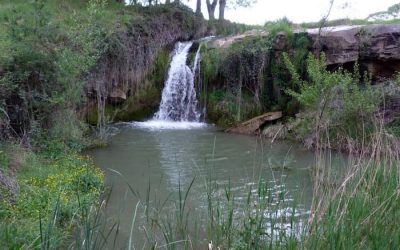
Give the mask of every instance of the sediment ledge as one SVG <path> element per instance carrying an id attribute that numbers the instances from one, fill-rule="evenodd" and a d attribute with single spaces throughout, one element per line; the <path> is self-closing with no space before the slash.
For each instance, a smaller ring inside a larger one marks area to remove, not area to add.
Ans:
<path id="1" fill-rule="evenodd" d="M 363 63 L 373 75 L 377 75 L 385 77 L 396 70 L 400 70 L 400 25 L 396 24 L 376 24 L 374 25 L 341 26 L 318 29 L 298 30 L 294 32 L 298 34 L 303 33 L 310 39 L 312 46 L 310 49 L 315 53 L 325 52 L 327 59 L 327 65 L 333 65 L 351 63 L 358 61 Z M 209 48 L 225 48 L 235 43 L 241 42 L 245 38 L 259 36 L 268 36 L 265 31 L 252 30 L 243 34 L 234 36 L 215 39 L 209 42 Z M 279 50 L 279 48 L 284 48 L 287 43 L 287 38 L 283 32 L 279 32 L 275 41 L 274 48 Z"/>

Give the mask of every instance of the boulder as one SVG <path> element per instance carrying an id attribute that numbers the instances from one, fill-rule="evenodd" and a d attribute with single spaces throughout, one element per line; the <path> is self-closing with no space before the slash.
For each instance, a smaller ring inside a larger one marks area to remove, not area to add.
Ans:
<path id="1" fill-rule="evenodd" d="M 269 112 L 251 119 L 232 128 L 228 129 L 224 132 L 241 134 L 254 135 L 260 134 L 261 130 L 262 127 L 268 122 L 275 121 L 281 118 L 282 117 L 282 113 L 283 112 L 280 111 L 276 112 Z"/>

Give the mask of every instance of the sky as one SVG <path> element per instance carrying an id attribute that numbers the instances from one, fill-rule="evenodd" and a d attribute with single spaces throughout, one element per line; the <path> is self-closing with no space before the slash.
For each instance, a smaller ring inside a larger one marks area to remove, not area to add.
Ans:
<path id="1" fill-rule="evenodd" d="M 267 21 L 273 21 L 286 16 L 290 20 L 297 23 L 319 21 L 328 12 L 330 0 L 259 0 L 256 4 L 248 8 L 228 9 L 226 11 L 226 19 L 236 22 L 250 24 L 263 24 Z M 369 14 L 385 10 L 392 5 L 400 2 L 399 0 L 336 0 L 330 16 L 330 20 L 342 18 L 366 18 Z M 203 4 L 202 8 L 204 16 L 208 18 L 205 4 L 205 0 L 203 0 Z M 188 4 L 195 9 L 195 0 L 189 0 Z M 218 14 L 218 9 L 216 9 L 216 17 Z"/>

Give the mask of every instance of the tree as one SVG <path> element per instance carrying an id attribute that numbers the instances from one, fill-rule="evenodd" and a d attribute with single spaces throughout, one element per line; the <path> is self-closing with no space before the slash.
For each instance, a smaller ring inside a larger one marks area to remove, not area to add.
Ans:
<path id="1" fill-rule="evenodd" d="M 219 0 L 212 0 L 212 2 L 209 1 L 211 0 L 206 0 L 207 9 L 209 17 L 209 20 L 215 20 L 215 16 L 214 14 L 218 1 Z"/>
<path id="2" fill-rule="evenodd" d="M 201 15 L 201 1 L 203 0 L 197 0 L 196 7 L 196 13 L 197 15 Z"/>
<path id="3" fill-rule="evenodd" d="M 225 16 L 224 18 L 225 14 L 224 16 L 226 5 L 226 0 L 219 0 L 219 20 L 224 20 Z"/>

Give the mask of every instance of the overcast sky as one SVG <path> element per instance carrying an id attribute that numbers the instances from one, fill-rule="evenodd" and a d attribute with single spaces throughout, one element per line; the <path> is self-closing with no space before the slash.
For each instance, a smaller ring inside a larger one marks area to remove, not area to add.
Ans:
<path id="1" fill-rule="evenodd" d="M 318 21 L 327 13 L 329 5 L 329 0 L 260 0 L 253 6 L 248 8 L 230 9 L 226 9 L 226 18 L 232 21 L 250 24 L 263 24 L 267 21 L 272 21 L 281 18 L 285 16 L 296 23 Z M 335 0 L 334 8 L 329 19 L 347 18 L 365 18 L 372 13 L 385 10 L 390 6 L 399 2 L 399 0 Z M 203 10 L 204 16 L 208 18 L 205 4 L 205 0 L 203 0 Z M 189 0 L 189 5 L 194 8 L 196 0 Z M 218 8 L 214 14 L 218 15 Z"/>

